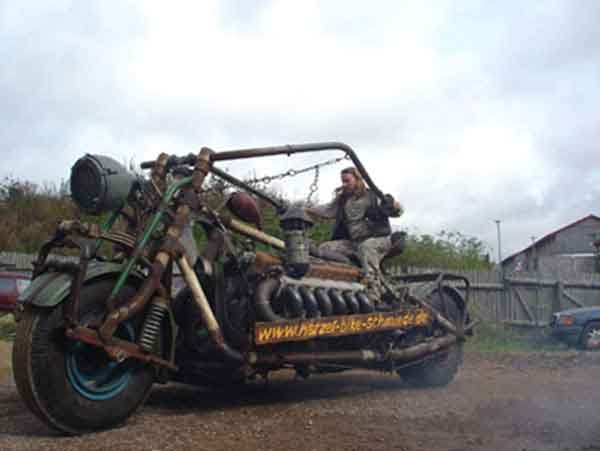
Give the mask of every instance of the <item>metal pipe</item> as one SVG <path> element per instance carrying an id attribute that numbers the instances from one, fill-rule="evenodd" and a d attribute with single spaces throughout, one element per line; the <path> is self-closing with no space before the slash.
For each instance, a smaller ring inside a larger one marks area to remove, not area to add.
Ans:
<path id="1" fill-rule="evenodd" d="M 287 319 L 279 315 L 274 312 L 271 306 L 270 299 L 279 287 L 279 280 L 275 278 L 269 278 L 260 283 L 255 292 L 254 304 L 258 318 L 265 321 L 284 321 Z"/>
<path id="2" fill-rule="evenodd" d="M 239 352 L 232 348 L 226 343 L 220 327 L 216 319 L 204 292 L 193 270 L 188 262 L 186 257 L 183 255 L 176 260 L 185 281 L 192 293 L 193 298 L 200 310 L 206 326 L 210 335 L 217 346 L 223 353 L 227 357 L 236 362 L 241 363 L 244 361 L 244 357 Z"/>
<path id="3" fill-rule="evenodd" d="M 321 363 L 358 364 L 368 362 L 378 362 L 382 363 L 390 361 L 397 363 L 402 363 L 416 359 L 444 349 L 452 345 L 457 342 L 456 337 L 450 335 L 434 339 L 428 342 L 402 349 L 398 349 L 383 353 L 370 350 L 343 351 L 335 352 L 297 353 L 273 354 L 251 354 L 249 357 L 249 363 L 258 366 L 263 365 L 300 364 Z"/>
<path id="4" fill-rule="evenodd" d="M 319 143 L 313 143 L 290 145 L 268 147 L 252 148 L 218 152 L 210 155 L 211 162 L 260 157 L 265 156 L 272 156 L 285 154 L 289 156 L 294 153 L 301 153 L 334 150 L 341 150 L 350 158 L 359 172 L 373 192 L 383 201 L 384 195 L 374 183 L 354 151 L 351 147 L 346 144 L 339 142 L 321 142 Z"/>
<path id="5" fill-rule="evenodd" d="M 132 253 L 132 257 L 128 261 L 124 269 L 121 273 L 110 295 L 110 299 L 115 299 L 121 289 L 124 285 L 139 257 L 143 249 L 162 220 L 165 211 L 162 207 L 154 216 L 150 224 L 144 231 L 141 239 Z M 177 181 L 171 185 L 163 197 L 163 204 L 168 205 L 175 193 L 184 186 L 189 185 L 192 181 L 191 176 Z"/>
<path id="6" fill-rule="evenodd" d="M 284 241 L 263 232 L 242 222 L 230 217 L 224 217 L 220 218 L 225 226 L 245 236 L 256 239 L 256 240 L 281 250 L 285 250 L 285 245 Z"/>
<path id="7" fill-rule="evenodd" d="M 396 349 L 392 350 L 388 353 L 388 357 L 395 362 L 399 363 L 412 360 L 448 347 L 457 342 L 457 337 L 451 335 L 435 339 L 429 342 L 419 344 L 403 349 Z"/>
<path id="8" fill-rule="evenodd" d="M 116 361 L 121 362 L 128 358 L 132 358 L 140 361 L 149 363 L 170 369 L 174 371 L 178 370 L 177 366 L 151 353 L 144 352 L 137 344 L 124 340 L 114 338 L 110 345 L 106 344 L 99 336 L 97 331 L 84 327 L 66 328 L 65 335 L 70 338 L 87 344 L 93 346 L 104 349 L 110 358 Z"/>

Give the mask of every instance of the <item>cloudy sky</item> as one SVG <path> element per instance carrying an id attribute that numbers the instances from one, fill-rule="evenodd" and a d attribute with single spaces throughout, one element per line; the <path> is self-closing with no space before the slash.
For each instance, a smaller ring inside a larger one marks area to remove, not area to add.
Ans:
<path id="1" fill-rule="evenodd" d="M 453 230 L 482 239 L 497 256 L 496 219 L 501 219 L 503 257 L 528 245 L 532 240 L 591 213 L 600 215 L 600 26 L 600 2 L 593 0 L 495 1 L 234 1 L 0 1 L 0 175 L 49 184 L 68 178 L 71 164 L 84 153 L 104 153 L 126 162 L 152 159 L 160 152 L 186 154 L 206 145 L 216 150 L 320 141 L 343 141 L 353 147 L 380 188 L 395 195 L 405 206 L 406 214 L 393 225 L 419 233 Z M 228 165 L 231 172 L 241 176 L 287 171 L 337 156 L 327 153 L 304 157 L 278 157 Z M 342 165 L 321 171 L 318 196 L 321 201 L 329 200 Z M 305 198 L 311 177 L 301 177 L 277 186 L 293 198 Z"/>

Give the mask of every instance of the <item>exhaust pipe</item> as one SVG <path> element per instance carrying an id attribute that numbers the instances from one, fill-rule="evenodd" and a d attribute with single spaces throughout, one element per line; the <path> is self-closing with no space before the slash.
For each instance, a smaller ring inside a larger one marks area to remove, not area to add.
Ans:
<path id="1" fill-rule="evenodd" d="M 250 353 L 249 357 L 249 363 L 253 365 L 262 366 L 277 366 L 285 363 L 290 364 L 313 364 L 318 363 L 341 364 L 352 364 L 356 366 L 365 366 L 364 363 L 382 363 L 391 361 L 395 363 L 404 363 L 409 362 L 444 349 L 449 347 L 457 342 L 457 338 L 452 335 L 439 338 L 406 348 L 393 350 L 384 353 L 371 350 L 343 351 L 337 352 L 305 353 L 263 354 Z"/>

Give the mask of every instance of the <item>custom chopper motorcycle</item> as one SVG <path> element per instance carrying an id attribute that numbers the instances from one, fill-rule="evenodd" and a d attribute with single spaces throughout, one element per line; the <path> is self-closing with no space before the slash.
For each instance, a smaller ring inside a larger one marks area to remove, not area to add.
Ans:
<path id="1" fill-rule="evenodd" d="M 217 152 L 203 147 L 199 154 L 180 157 L 161 154 L 156 161 L 141 163 L 150 175 L 133 175 L 111 158 L 86 154 L 71 167 L 71 197 L 83 212 L 107 216 L 103 225 L 72 220 L 62 221 L 51 239 L 42 246 L 34 264 L 33 282 L 20 297 L 15 315 L 18 323 L 13 353 L 14 376 L 20 394 L 33 413 L 50 426 L 71 435 L 112 427 L 126 420 L 145 400 L 153 384 L 174 381 L 192 384 L 236 384 L 286 368 L 295 369 L 300 376 L 360 368 L 395 372 L 410 384 L 428 386 L 449 384 L 462 362 L 462 343 L 473 327 L 467 312 L 469 281 L 446 273 L 393 275 L 384 268 L 379 278 L 386 291 L 378 297 L 368 293 L 365 275 L 357 263 L 334 255 L 322 255 L 309 242 L 308 233 L 311 223 L 303 208 L 287 204 L 216 167 L 222 161 L 330 150 L 342 151 L 355 165 L 371 189 L 380 199 L 385 199 L 349 145 L 331 142 Z M 274 206 L 279 215 L 283 240 L 262 231 L 256 197 Z M 213 177 L 239 189 L 226 202 L 229 212 L 208 205 Z M 181 238 L 193 219 L 205 233 L 205 244 L 193 262 Z M 78 261 L 48 259 L 51 251 L 62 247 L 77 249 Z M 184 287 L 172 297 L 174 273 L 181 275 Z M 396 234 L 390 257 L 402 248 L 402 239 Z"/>

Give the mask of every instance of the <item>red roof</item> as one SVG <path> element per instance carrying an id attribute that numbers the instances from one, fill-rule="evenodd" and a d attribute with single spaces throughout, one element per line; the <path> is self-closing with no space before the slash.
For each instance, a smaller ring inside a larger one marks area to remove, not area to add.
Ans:
<path id="1" fill-rule="evenodd" d="M 517 252 L 506 258 L 502 260 L 503 264 L 508 262 L 514 258 L 518 255 L 528 251 L 530 249 L 535 245 L 538 245 L 555 237 L 559 233 L 565 230 L 575 226 L 589 219 L 594 219 L 600 221 L 600 217 L 591 214 L 574 222 L 560 228 L 548 234 L 541 238 L 522 250 Z M 598 242 L 600 245 L 600 240 L 594 241 L 594 246 Z"/>

